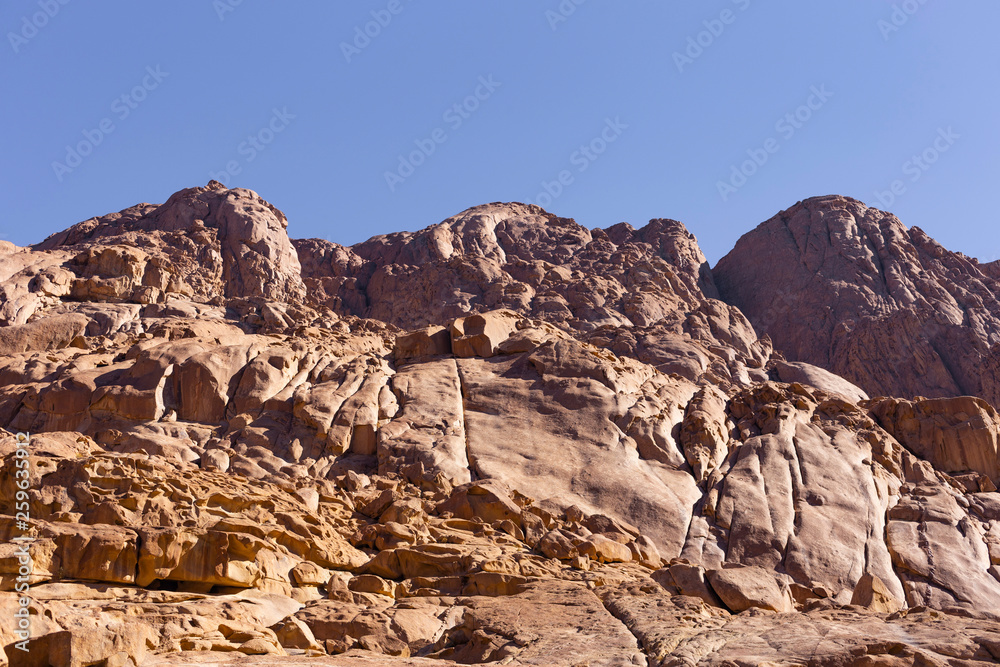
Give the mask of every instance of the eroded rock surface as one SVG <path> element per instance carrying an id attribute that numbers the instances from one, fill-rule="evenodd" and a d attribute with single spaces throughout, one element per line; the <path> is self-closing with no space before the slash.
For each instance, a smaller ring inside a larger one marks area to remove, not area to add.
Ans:
<path id="1" fill-rule="evenodd" d="M 995 376 L 985 361 L 996 356 L 996 347 L 1000 341 L 1000 285 L 995 267 L 947 250 L 916 227 L 906 228 L 896 217 L 849 198 L 833 196 L 809 199 L 789 208 L 742 237 L 731 251 L 711 271 L 723 299 L 741 309 L 761 335 L 767 334 L 788 359 L 817 365 L 846 378 L 873 396 L 932 397 L 975 395 L 1000 403 Z"/>
<path id="2" fill-rule="evenodd" d="M 811 200 L 765 224 L 712 273 L 684 226 L 668 219 L 593 231 L 521 203 L 481 205 L 422 231 L 381 236 L 349 248 L 319 240 L 289 241 L 284 215 L 254 193 L 211 184 L 75 225 L 32 248 L 0 247 L 0 664 L 21 665 L 558 665 L 979 665 L 1000 661 L 1000 503 L 996 413 L 989 393 L 997 384 L 990 297 L 997 271 L 948 253 L 885 215 L 839 197 Z M 18 584 L 30 586 L 28 655 L 18 649 Z M 766 270 L 745 271 L 747 244 L 768 233 Z M 781 300 L 770 293 L 781 274 L 803 283 Z M 980 270 L 961 290 L 944 278 L 946 270 Z M 29 573 L 13 538 L 31 537 Z M 31 433 L 25 460 L 16 432 Z M 972 353 L 948 356 L 964 340 Z"/>

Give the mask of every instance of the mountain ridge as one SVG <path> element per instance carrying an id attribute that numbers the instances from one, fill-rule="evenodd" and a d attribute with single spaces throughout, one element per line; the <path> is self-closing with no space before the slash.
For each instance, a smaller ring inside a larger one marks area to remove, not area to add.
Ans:
<path id="1" fill-rule="evenodd" d="M 990 378 L 981 373 L 982 363 L 996 354 L 1000 335 L 1000 283 L 991 275 L 990 266 L 947 250 L 916 227 L 906 229 L 896 217 L 845 198 L 832 198 L 828 209 L 810 207 L 816 200 L 802 201 L 746 234 L 713 270 L 724 298 L 745 312 L 760 333 L 771 333 L 777 347 L 797 360 L 818 364 L 855 382 L 872 394 L 916 396 L 977 395 L 996 403 L 999 397 Z M 908 375 L 899 369 L 911 358 L 919 358 L 923 373 Z M 762 261 L 775 268 L 760 275 L 753 268 Z M 806 336 L 796 321 L 810 321 L 811 335 Z M 796 285 L 793 293 L 782 285 Z"/>
<path id="2" fill-rule="evenodd" d="M 143 204 L 78 224 L 29 249 L 0 244 L 0 456 L 0 534 L 33 537 L 31 660 L 56 665 L 281 664 L 406 664 L 411 655 L 439 665 L 509 662 L 562 665 L 985 664 L 1000 658 L 1000 416 L 988 397 L 964 396 L 958 378 L 989 396 L 997 376 L 991 273 L 882 212 L 836 195 L 804 200 L 756 228 L 712 269 L 685 225 L 669 218 L 593 231 L 531 205 L 494 203 L 474 207 L 421 230 L 377 236 L 353 246 L 288 238 L 286 216 L 254 192 L 211 184 L 178 192 L 161 205 Z M 17 608 L 18 559 L 0 550 L 0 607 Z M 29 445 L 28 530 L 16 522 L 14 472 Z M 17 630 L 0 615 L 1 664 L 18 665 Z"/>

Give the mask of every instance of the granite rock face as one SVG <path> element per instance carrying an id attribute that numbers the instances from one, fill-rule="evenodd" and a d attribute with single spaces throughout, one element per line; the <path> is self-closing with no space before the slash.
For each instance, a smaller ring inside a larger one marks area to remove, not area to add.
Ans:
<path id="1" fill-rule="evenodd" d="M 989 665 L 1000 659 L 1000 422 L 986 388 L 997 386 L 987 343 L 976 369 L 979 397 L 966 396 L 955 374 L 964 366 L 942 361 L 947 374 L 915 359 L 944 340 L 990 340 L 986 298 L 977 307 L 963 300 L 996 278 L 992 267 L 981 267 L 980 286 L 933 264 L 930 240 L 906 255 L 917 233 L 850 200 L 822 198 L 801 205 L 786 217 L 793 228 L 823 223 L 831 234 L 806 235 L 807 281 L 778 238 L 755 273 L 736 261 L 747 240 L 713 274 L 692 237 L 679 222 L 589 230 L 532 206 L 489 203 L 417 232 L 377 237 L 352 247 L 288 239 L 284 215 L 254 193 L 215 184 L 176 193 L 162 206 L 144 204 L 78 224 L 30 249 L 0 244 L 0 665 Z M 894 374 L 839 346 L 852 338 L 827 324 L 852 309 L 870 333 L 908 317 L 914 338 L 895 337 L 913 353 Z M 770 278 L 778 261 L 789 278 L 803 279 L 794 302 L 766 328 L 755 314 L 778 281 Z M 924 318 L 951 297 L 973 324 Z M 880 229 L 895 259 L 876 260 L 860 242 Z M 25 632 L 15 615 L 25 586 L 31 590 Z M 30 568 L 14 537 L 30 537 Z M 958 259 L 942 250 L 934 259 L 947 268 Z M 901 390 L 939 383 L 919 396 Z"/>
<path id="2" fill-rule="evenodd" d="M 761 335 L 766 333 L 789 360 L 807 362 L 839 374 L 873 396 L 932 397 L 975 395 L 1000 403 L 995 374 L 1000 334 L 1000 285 L 995 265 L 984 265 L 960 253 L 949 252 L 918 228 L 907 228 L 894 216 L 847 197 L 818 197 L 798 203 L 742 237 L 731 252 L 718 263 L 712 272 L 722 298 L 741 309 Z"/>
<path id="3" fill-rule="evenodd" d="M 588 230 L 569 219 L 559 218 L 533 205 L 493 203 L 476 207 L 418 232 L 378 236 L 349 248 L 321 240 L 294 241 L 303 267 L 302 276 L 311 293 L 339 314 L 371 318 L 408 329 L 439 325 L 476 313 L 505 309 L 551 324 L 607 348 L 693 380 L 706 375 L 729 386 L 745 384 L 770 356 L 769 340 L 760 341 L 743 314 L 720 300 L 710 269 L 693 236 L 678 221 L 654 220 L 638 231 L 624 222 L 605 230 Z"/>
<path id="4" fill-rule="evenodd" d="M 255 298 L 284 302 L 302 300 L 304 289 L 298 257 L 287 235 L 288 222 L 283 213 L 251 191 L 240 189 L 228 190 L 214 180 L 208 186 L 178 191 L 163 205 L 140 204 L 117 213 L 87 220 L 45 240 L 33 248 L 41 251 L 71 248 L 77 253 L 71 270 L 81 276 L 71 284 L 71 293 L 79 299 L 94 301 L 159 302 L 166 293 L 200 297 Z"/>

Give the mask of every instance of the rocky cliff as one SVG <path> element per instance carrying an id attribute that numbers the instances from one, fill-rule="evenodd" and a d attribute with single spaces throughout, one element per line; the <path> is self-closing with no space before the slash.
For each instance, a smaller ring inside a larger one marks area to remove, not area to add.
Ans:
<path id="1" fill-rule="evenodd" d="M 886 214 L 841 197 L 805 201 L 752 232 L 712 271 L 685 226 L 669 219 L 592 231 L 533 206 L 497 203 L 476 207 L 418 232 L 379 236 L 349 248 L 321 240 L 289 241 L 285 215 L 252 192 L 214 184 L 177 193 L 161 206 L 143 204 L 74 226 L 29 249 L 0 244 L 0 534 L 0 642 L 11 665 L 365 664 L 724 665 L 977 665 L 1000 660 L 1000 416 L 995 412 L 997 269 L 951 253 Z M 15 615 L 30 594 L 28 629 Z M 29 566 L 17 540 L 31 537 Z"/>
<path id="2" fill-rule="evenodd" d="M 741 309 L 759 332 L 767 333 L 786 357 L 819 365 L 847 378 L 873 395 L 944 397 L 969 393 L 1000 404 L 996 372 L 1000 358 L 1000 284 L 996 263 L 981 265 L 977 260 L 946 250 L 917 227 L 907 228 L 894 216 L 844 197 L 822 197 L 801 202 L 747 233 L 712 271 L 723 299 Z"/>

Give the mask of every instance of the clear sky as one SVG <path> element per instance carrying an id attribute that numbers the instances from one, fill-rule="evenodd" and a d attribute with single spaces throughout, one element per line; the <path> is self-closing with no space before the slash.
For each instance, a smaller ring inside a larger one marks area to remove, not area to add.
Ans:
<path id="1" fill-rule="evenodd" d="M 568 0 L 399 0 L 339 1 L 189 0 L 160 1 L 6 0 L 0 6 L 0 115 L 4 122 L 0 152 L 0 237 L 24 246 L 84 219 L 143 202 L 160 203 L 176 190 L 217 180 L 255 190 L 289 215 L 291 235 L 354 243 L 380 233 L 423 228 L 479 203 L 529 200 L 591 228 L 668 216 L 685 222 L 714 264 L 744 232 L 799 200 L 815 195 L 844 194 L 896 213 L 906 225 L 918 225 L 949 248 L 986 260 L 1000 259 L 996 206 L 1000 126 L 997 122 L 1000 6 L 995 0 L 918 0 L 833 3 L 749 0 L 695 2 Z"/>

